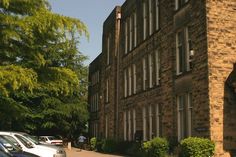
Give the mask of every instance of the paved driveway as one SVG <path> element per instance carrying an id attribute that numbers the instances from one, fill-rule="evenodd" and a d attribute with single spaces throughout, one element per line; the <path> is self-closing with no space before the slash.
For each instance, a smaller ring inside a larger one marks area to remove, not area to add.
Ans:
<path id="1" fill-rule="evenodd" d="M 75 148 L 70 149 L 72 150 L 66 149 L 65 150 L 67 154 L 67 157 L 126 157 L 124 156 L 112 155 L 99 153 L 91 151 L 87 151 L 85 150 L 79 151 L 79 149 Z"/>

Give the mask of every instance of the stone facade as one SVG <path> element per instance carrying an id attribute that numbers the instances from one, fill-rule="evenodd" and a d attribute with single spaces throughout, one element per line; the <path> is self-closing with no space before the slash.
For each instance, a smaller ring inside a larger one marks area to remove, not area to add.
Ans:
<path id="1" fill-rule="evenodd" d="M 236 74 L 235 66 L 236 60 L 236 0 L 230 0 L 219 1 L 211 0 L 188 0 L 184 1 L 164 0 L 128 0 L 120 7 L 116 7 L 104 23 L 103 34 L 103 46 L 102 53 L 90 65 L 89 78 L 90 82 L 96 70 L 100 71 L 100 81 L 97 86 L 91 85 L 89 88 L 89 104 L 91 104 L 91 97 L 94 91 L 98 91 L 99 95 L 98 108 L 95 112 L 91 113 L 90 124 L 90 129 L 93 133 L 92 124 L 98 122 L 98 127 L 96 136 L 101 137 L 129 140 L 134 140 L 135 134 L 140 133 L 143 140 L 148 140 L 155 136 L 162 136 L 179 140 L 189 136 L 197 136 L 211 138 L 216 144 L 216 152 L 215 156 L 219 157 L 230 156 L 230 153 L 236 149 L 236 121 L 235 117 L 236 109 L 236 94 L 235 90 Z"/>

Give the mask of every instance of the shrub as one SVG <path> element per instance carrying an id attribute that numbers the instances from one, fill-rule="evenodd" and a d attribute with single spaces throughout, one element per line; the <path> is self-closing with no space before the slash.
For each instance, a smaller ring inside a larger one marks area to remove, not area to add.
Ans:
<path id="1" fill-rule="evenodd" d="M 128 154 L 128 150 L 129 150 L 132 144 L 132 142 L 128 141 L 117 141 L 117 147 L 116 151 L 121 154 Z"/>
<path id="2" fill-rule="evenodd" d="M 96 150 L 99 152 L 103 152 L 103 151 L 102 147 L 105 141 L 106 140 L 97 140 L 96 145 Z"/>
<path id="3" fill-rule="evenodd" d="M 112 153 L 116 152 L 117 146 L 117 142 L 115 140 L 109 139 L 104 140 L 104 143 L 102 145 L 102 150 L 106 153 Z"/>
<path id="4" fill-rule="evenodd" d="M 144 142 L 142 148 L 145 153 L 145 156 L 152 157 L 164 157 L 166 156 L 169 149 L 169 145 L 166 139 L 164 138 L 155 138 L 150 141 L 146 142 Z"/>
<path id="5" fill-rule="evenodd" d="M 97 142 L 97 141 L 96 137 L 94 137 L 90 139 L 90 144 L 91 150 L 96 150 Z"/>
<path id="6" fill-rule="evenodd" d="M 190 137 L 181 141 L 180 148 L 181 146 L 181 157 L 212 157 L 214 153 L 215 145 L 213 142 L 208 139 L 201 138 L 195 137 Z"/>

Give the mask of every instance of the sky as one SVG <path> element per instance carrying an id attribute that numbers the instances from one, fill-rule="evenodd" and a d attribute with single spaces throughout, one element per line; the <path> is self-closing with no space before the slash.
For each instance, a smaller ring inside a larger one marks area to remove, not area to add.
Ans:
<path id="1" fill-rule="evenodd" d="M 124 0 L 48 0 L 52 7 L 52 11 L 59 14 L 79 19 L 80 20 L 88 27 L 88 29 L 90 36 L 89 41 L 84 37 L 81 38 L 79 46 L 78 45 L 80 53 L 81 52 L 89 58 L 85 63 L 87 65 L 92 61 L 101 53 L 102 49 L 102 35 L 103 23 L 115 7 L 115 6 L 120 5 L 120 6 L 126 1 Z"/>

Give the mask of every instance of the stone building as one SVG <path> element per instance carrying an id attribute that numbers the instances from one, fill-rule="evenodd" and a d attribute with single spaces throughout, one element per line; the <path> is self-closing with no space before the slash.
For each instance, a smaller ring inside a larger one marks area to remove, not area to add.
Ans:
<path id="1" fill-rule="evenodd" d="M 197 136 L 211 138 L 216 144 L 216 157 L 230 156 L 230 152 L 236 149 L 236 64 L 236 0 L 126 0 L 123 5 L 115 8 L 104 23 L 102 53 L 90 64 L 89 79 L 91 83 L 89 87 L 89 100 L 91 115 L 90 122 L 90 131 L 92 136 L 130 140 L 134 140 L 136 134 L 142 135 L 142 140 L 149 140 L 156 136 L 160 136 L 180 140 L 189 136 Z M 92 82 L 99 70 L 99 80 L 96 85 Z M 95 103 L 97 108 L 92 110 Z"/>

